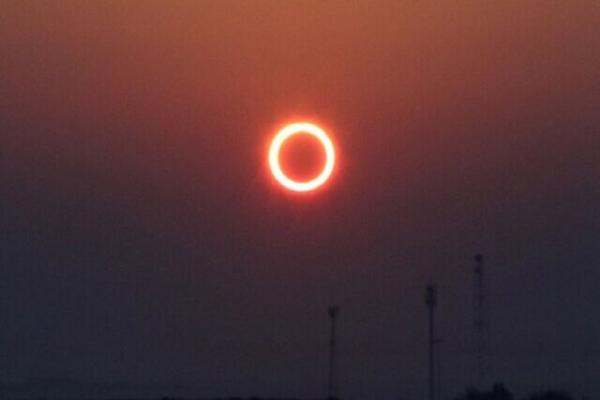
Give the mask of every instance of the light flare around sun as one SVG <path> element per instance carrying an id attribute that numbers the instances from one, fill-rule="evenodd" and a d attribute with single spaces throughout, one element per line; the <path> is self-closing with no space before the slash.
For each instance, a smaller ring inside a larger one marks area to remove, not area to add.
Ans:
<path id="1" fill-rule="evenodd" d="M 287 189 L 294 192 L 308 192 L 316 190 L 327 182 L 333 173 L 335 165 L 335 149 L 333 143 L 326 132 L 318 126 L 309 122 L 295 122 L 287 125 L 277 132 L 272 141 L 269 149 L 268 160 L 270 169 L 273 176 L 277 182 Z M 282 169 L 280 159 L 281 148 L 287 140 L 296 135 L 309 135 L 318 140 L 323 148 L 325 155 L 325 162 L 323 168 L 318 175 L 311 179 L 303 181 L 291 179 Z"/>

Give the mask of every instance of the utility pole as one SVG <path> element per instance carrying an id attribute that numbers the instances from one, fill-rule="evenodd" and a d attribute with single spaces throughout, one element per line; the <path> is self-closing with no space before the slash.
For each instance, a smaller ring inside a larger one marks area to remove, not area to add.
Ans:
<path id="1" fill-rule="evenodd" d="M 425 295 L 425 303 L 428 309 L 429 315 L 429 400 L 435 400 L 435 356 L 434 352 L 436 343 L 434 325 L 434 310 L 437 304 L 437 287 L 431 282 L 426 286 Z"/>
<path id="2" fill-rule="evenodd" d="M 330 306 L 328 309 L 328 313 L 330 320 L 330 329 L 329 352 L 329 360 L 328 383 L 328 399 L 331 400 L 337 399 L 336 392 L 336 375 L 335 366 L 336 334 L 336 320 L 339 314 L 339 307 L 335 306 Z"/>
<path id="3" fill-rule="evenodd" d="M 442 370 L 441 351 L 440 347 L 443 342 L 443 339 L 439 338 L 438 337 L 435 341 L 436 346 L 437 344 L 437 349 L 436 353 L 437 357 L 436 363 L 437 371 L 436 377 L 437 381 L 437 388 L 436 399 L 438 400 L 442 400 Z"/>
<path id="4" fill-rule="evenodd" d="M 485 358 L 486 342 L 486 334 L 487 324 L 484 305 L 485 295 L 485 291 L 484 268 L 483 269 L 484 260 L 483 255 L 477 254 L 474 258 L 476 265 L 474 271 L 474 323 L 475 345 L 475 372 L 477 388 L 481 389 L 484 383 L 485 377 L 486 362 Z"/>

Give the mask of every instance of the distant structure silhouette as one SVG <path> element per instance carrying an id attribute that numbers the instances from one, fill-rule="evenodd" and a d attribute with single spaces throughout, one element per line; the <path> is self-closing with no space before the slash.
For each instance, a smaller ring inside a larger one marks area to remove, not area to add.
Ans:
<path id="1" fill-rule="evenodd" d="M 437 287 L 431 282 L 426 286 L 425 293 L 425 303 L 428 309 L 429 319 L 429 396 L 429 400 L 435 400 L 435 346 L 437 342 L 435 334 L 434 317 L 434 311 L 437 304 Z"/>
<path id="2" fill-rule="evenodd" d="M 330 329 L 329 352 L 328 386 L 328 399 L 331 400 L 337 399 L 336 364 L 336 321 L 339 314 L 339 307 L 335 306 L 330 306 L 328 309 L 328 313 L 330 320 Z"/>
<path id="3" fill-rule="evenodd" d="M 437 358 L 436 364 L 437 370 L 436 378 L 437 380 L 436 384 L 437 388 L 437 400 L 443 400 L 442 383 L 442 368 L 441 351 L 440 347 L 444 339 L 438 337 L 434 342 L 437 348 L 435 353 Z"/>
<path id="4" fill-rule="evenodd" d="M 514 396 L 506 387 L 503 383 L 495 383 L 490 391 L 480 390 L 471 388 L 467 390 L 464 394 L 454 399 L 455 400 L 515 400 Z M 549 399 L 543 399 L 546 400 L 551 400 Z"/>
<path id="5" fill-rule="evenodd" d="M 572 400 L 572 396 L 565 392 L 549 390 L 541 393 L 533 394 L 529 396 L 529 400 Z"/>
<path id="6" fill-rule="evenodd" d="M 476 265 L 474 271 L 474 299 L 473 303 L 474 341 L 474 372 L 475 378 L 474 383 L 477 388 L 482 388 L 485 383 L 487 363 L 486 355 L 487 343 L 487 332 L 488 324 L 486 316 L 485 303 L 486 294 L 484 274 L 484 259 L 482 254 L 477 254 L 474 258 Z"/>

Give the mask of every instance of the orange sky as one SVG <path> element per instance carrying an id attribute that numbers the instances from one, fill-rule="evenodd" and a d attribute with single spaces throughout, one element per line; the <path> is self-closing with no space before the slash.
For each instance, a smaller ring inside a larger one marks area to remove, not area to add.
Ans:
<path id="1" fill-rule="evenodd" d="M 37 2 L 10 2 L 3 7 L 0 31 L 2 89 L 12 118 L 47 118 L 59 126 L 64 123 L 102 123 L 109 130 L 129 130 L 125 135 L 132 145 L 164 140 L 138 126 L 137 119 L 169 131 L 169 136 L 198 144 L 196 151 L 240 140 L 249 147 L 258 143 L 255 134 L 295 114 L 327 118 L 329 124 L 339 125 L 338 134 L 351 136 L 356 143 L 368 143 L 379 151 L 420 142 L 435 142 L 438 138 L 433 130 L 443 129 L 442 142 L 479 145 L 487 126 L 509 118 L 526 118 L 533 113 L 580 101 L 585 105 L 598 89 L 599 37 L 596 30 L 600 12 L 597 2 L 553 2 L 542 5 L 523 1 L 446 3 L 410 2 L 278 2 L 179 2 L 167 7 L 163 2 L 106 2 L 86 4 L 66 1 L 40 7 Z M 228 125 L 218 140 L 185 130 L 184 126 Z M 94 143 L 111 146 L 112 134 L 97 134 Z M 414 133 L 409 124 L 431 124 Z M 374 135 L 367 133 L 384 128 L 390 132 Z M 62 130 L 49 136 L 70 135 Z M 531 131 L 532 141 L 541 135 Z"/>

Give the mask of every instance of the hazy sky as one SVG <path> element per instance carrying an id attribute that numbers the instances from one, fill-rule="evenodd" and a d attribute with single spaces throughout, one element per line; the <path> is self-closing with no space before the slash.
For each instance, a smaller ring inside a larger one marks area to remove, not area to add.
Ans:
<path id="1" fill-rule="evenodd" d="M 439 284 L 443 392 L 453 396 L 472 381 L 472 333 L 473 255 L 481 251 L 486 259 L 490 329 L 490 381 L 503 380 L 519 393 L 550 386 L 599 396 L 600 354 L 600 269 L 600 3 L 596 1 L 443 1 L 164 1 L 7 1 L 0 8 L 0 258 L 0 381 L 17 382 L 37 377 L 73 377 L 81 380 L 193 384 L 199 395 L 252 395 L 320 396 L 326 388 L 327 304 L 340 305 L 340 394 L 346 399 L 418 399 L 426 394 L 427 329 L 423 287 L 430 278 Z M 266 147 L 277 126 L 295 118 L 311 119 L 325 125 L 338 143 L 339 165 L 331 186 L 312 196 L 288 196 L 274 185 L 265 166 Z"/>

